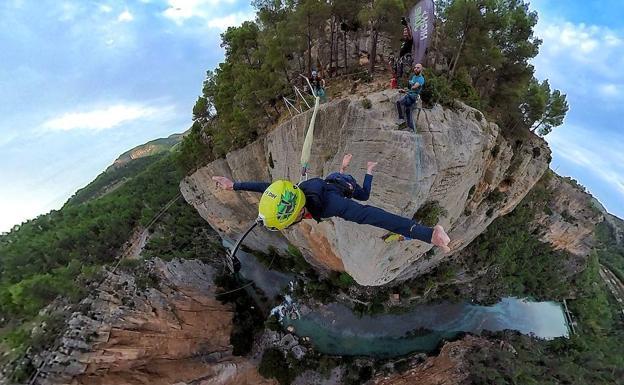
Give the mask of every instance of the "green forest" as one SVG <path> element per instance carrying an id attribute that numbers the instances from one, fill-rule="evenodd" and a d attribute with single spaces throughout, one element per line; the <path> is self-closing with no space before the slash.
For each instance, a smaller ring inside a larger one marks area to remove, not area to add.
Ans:
<path id="1" fill-rule="evenodd" d="M 185 138 L 182 148 L 181 163 L 188 170 L 193 170 L 206 161 L 223 156 L 227 152 L 245 145 L 276 125 L 285 111 L 281 97 L 293 97 L 292 85 L 303 87 L 303 80 L 298 74 L 309 74 L 312 69 L 318 69 L 330 84 L 334 76 L 345 87 L 357 79 L 390 78 L 385 59 L 378 61 L 376 53 L 379 36 L 388 36 L 398 51 L 402 29 L 400 19 L 415 2 L 407 0 L 328 1 L 314 0 L 297 1 L 255 0 L 253 4 L 257 10 L 256 20 L 244 22 L 241 26 L 228 28 L 221 36 L 226 59 L 215 69 L 208 71 L 199 97 L 194 107 L 192 134 Z M 499 124 L 508 135 L 520 135 L 531 130 L 544 135 L 562 123 L 568 109 L 565 94 L 558 90 L 551 90 L 548 80 L 540 81 L 535 78 L 531 59 L 537 55 L 541 41 L 532 33 L 538 17 L 523 0 L 486 0 L 480 1 L 442 0 L 436 2 L 436 31 L 430 51 L 424 64 L 426 82 L 422 93 L 423 103 L 442 103 L 452 107 L 456 98 L 483 111 L 488 119 Z M 357 60 L 340 53 L 347 50 L 346 45 L 365 34 L 372 36 L 370 48 L 365 46 L 370 58 L 368 68 L 359 67 Z M 327 48 L 312 58 L 311 49 L 315 44 Z M 357 75 L 365 69 L 370 73 L 368 78 Z"/>
<path id="2" fill-rule="evenodd" d="M 561 300 L 565 298 L 576 323 L 576 332 L 570 339 L 560 338 L 550 341 L 537 340 L 515 333 L 493 333 L 491 337 L 509 342 L 516 349 L 517 354 L 501 349 L 477 351 L 471 358 L 471 379 L 474 384 L 615 384 L 624 377 L 624 347 L 621 343 L 624 337 L 624 319 L 621 307 L 610 292 L 599 274 L 600 264 L 610 264 L 621 267 L 624 263 L 624 249 L 618 244 L 610 227 L 605 221 L 596 226 L 594 235 L 596 244 L 581 273 L 568 278 L 563 274 L 565 261 L 571 258 L 566 252 L 553 250 L 552 246 L 539 240 L 536 232 L 527 225 L 541 211 L 548 211 L 549 198 L 558 192 L 547 189 L 547 179 L 553 176 L 548 172 L 513 212 L 494 221 L 468 248 L 470 262 L 474 271 L 487 266 L 498 266 L 497 275 L 487 277 L 488 282 L 478 282 L 479 287 L 491 287 L 492 296 L 510 295 L 548 300 L 554 299 Z"/>

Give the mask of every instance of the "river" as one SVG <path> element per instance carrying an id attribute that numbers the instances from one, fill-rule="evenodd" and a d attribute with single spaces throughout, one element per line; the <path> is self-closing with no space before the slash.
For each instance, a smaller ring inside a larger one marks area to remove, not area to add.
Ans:
<path id="1" fill-rule="evenodd" d="M 361 355 L 383 357 L 399 356 L 415 352 L 433 352 L 442 340 L 450 340 L 458 337 L 467 332 L 479 334 L 483 331 L 517 330 L 522 333 L 545 339 L 570 336 L 568 326 L 561 303 L 553 302 L 537 302 L 515 298 L 503 298 L 500 302 L 492 306 L 482 306 L 469 303 L 448 303 L 416 306 L 403 314 L 386 314 L 371 316 L 360 316 L 342 304 L 334 303 L 326 304 L 306 312 L 294 320 L 286 316 L 281 319 L 285 326 L 293 325 L 296 335 L 310 337 L 312 343 L 319 352 L 334 355 Z M 268 297 L 273 298 L 283 290 L 295 276 L 270 270 L 260 263 L 253 255 L 239 251 L 237 256 L 241 262 L 241 275 L 253 281 Z M 287 307 L 297 308 L 296 300 Z"/>
<path id="2" fill-rule="evenodd" d="M 561 304 L 553 302 L 533 302 L 515 298 L 503 298 L 500 302 L 492 306 L 481 306 L 468 303 L 425 305 L 418 305 L 405 314 L 387 314 L 361 317 L 343 305 L 335 303 L 324 305 L 296 319 L 282 318 L 282 324 L 294 326 L 296 335 L 310 337 L 312 343 L 319 352 L 335 355 L 362 355 L 384 357 L 398 356 L 414 352 L 431 352 L 437 348 L 442 339 L 448 340 L 456 338 L 466 332 L 478 334 L 485 330 L 491 331 L 516 330 L 522 333 L 545 339 L 569 336 L 569 331 Z"/>

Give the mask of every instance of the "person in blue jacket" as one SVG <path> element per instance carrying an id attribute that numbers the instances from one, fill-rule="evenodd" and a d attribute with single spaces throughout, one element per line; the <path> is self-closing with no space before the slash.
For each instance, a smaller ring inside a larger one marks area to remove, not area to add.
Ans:
<path id="1" fill-rule="evenodd" d="M 406 91 L 406 95 L 399 99 L 396 103 L 399 121 L 397 122 L 400 126 L 404 121 L 404 115 L 407 120 L 407 125 L 413 132 L 415 129 L 414 123 L 412 117 L 412 109 L 418 98 L 425 82 L 424 76 L 422 74 L 423 69 L 422 64 L 418 63 L 413 68 L 414 73 L 411 77 L 408 83 L 408 88 Z"/>
<path id="2" fill-rule="evenodd" d="M 361 187 L 352 176 L 344 173 L 353 155 L 347 154 L 344 158 L 339 172 L 332 173 L 324 179 L 312 178 L 301 183 L 297 186 L 305 195 L 305 205 L 291 224 L 297 223 L 303 219 L 314 219 L 318 221 L 324 218 L 339 217 L 351 222 L 370 225 L 387 230 L 411 239 L 415 239 L 441 247 L 446 252 L 451 251 L 448 246 L 450 239 L 441 225 L 437 225 L 432 228 L 422 225 L 411 219 L 390 213 L 380 208 L 355 202 L 354 200 L 365 201 L 369 199 L 372 185 L 372 171 L 378 162 L 367 162 L 367 172 Z M 218 186 L 226 190 L 249 191 L 265 193 L 271 184 L 267 182 L 234 182 L 224 176 L 215 176 L 211 178 L 216 181 Z"/>

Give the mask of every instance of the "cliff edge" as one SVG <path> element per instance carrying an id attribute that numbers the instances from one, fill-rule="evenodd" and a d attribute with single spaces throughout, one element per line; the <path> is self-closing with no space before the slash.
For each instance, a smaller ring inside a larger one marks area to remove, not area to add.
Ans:
<path id="1" fill-rule="evenodd" d="M 547 169 L 551 152 L 544 140 L 531 134 L 511 142 L 503 136 L 497 125 L 487 121 L 481 112 L 460 102 L 452 109 L 437 106 L 417 112 L 417 133 L 399 130 L 395 123 L 395 102 L 400 95 L 395 89 L 368 94 L 370 104 L 355 96 L 334 100 L 320 107 L 317 117 L 310 172 L 310 176 L 322 177 L 338 169 L 343 155 L 353 153 L 351 173 L 360 181 L 363 177 L 367 160 L 378 160 L 371 197 L 368 203 L 409 218 L 429 207 L 451 236 L 453 253 L 462 249 L 484 230 L 494 219 L 513 210 Z M 269 245 L 285 251 L 289 243 L 300 249 L 308 261 L 318 267 L 347 272 L 361 285 L 381 285 L 396 279 L 406 279 L 429 271 L 447 256 L 435 249 L 430 253 L 431 246 L 417 241 L 409 241 L 386 244 L 382 239 L 385 231 L 372 227 L 347 222 L 339 218 L 332 218 L 318 223 L 308 219 L 280 233 L 258 229 L 244 242 L 252 249 L 267 250 Z M 257 216 L 258 194 L 218 190 L 211 176 L 224 175 L 236 180 L 269 181 L 282 178 L 298 181 L 300 152 L 312 112 L 307 111 L 285 121 L 264 137 L 205 166 L 183 180 L 180 187 L 184 197 L 221 236 L 236 239 Z"/>

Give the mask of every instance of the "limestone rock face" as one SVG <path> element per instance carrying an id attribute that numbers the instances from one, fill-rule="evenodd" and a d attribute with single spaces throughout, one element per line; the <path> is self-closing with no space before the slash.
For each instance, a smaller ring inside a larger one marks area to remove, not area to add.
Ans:
<path id="1" fill-rule="evenodd" d="M 538 227 L 542 240 L 551 244 L 556 249 L 565 250 L 577 258 L 570 261 L 567 265 L 569 273 L 573 274 L 583 269 L 587 258 L 594 246 L 593 234 L 597 224 L 604 220 L 605 216 L 593 202 L 594 198 L 581 187 L 577 186 L 567 178 L 554 174 L 548 180 L 548 187 L 553 193 L 549 201 L 548 212 L 537 213 L 534 225 Z"/>
<path id="2" fill-rule="evenodd" d="M 550 151 L 543 140 L 532 135 L 509 144 L 495 124 L 489 123 L 479 111 L 462 104 L 452 110 L 437 106 L 414 113 L 417 118 L 417 133 L 399 130 L 395 123 L 396 115 L 395 102 L 400 95 L 395 89 L 367 95 L 373 106 L 367 110 L 359 97 L 338 99 L 322 105 L 318 113 L 311 162 L 310 177 L 323 177 L 337 170 L 345 153 L 354 154 L 349 172 L 362 181 L 368 159 L 378 161 L 370 200 L 366 203 L 411 218 L 424 203 L 436 200 L 445 211 L 438 221 L 450 231 L 453 252 L 459 251 L 483 231 L 494 219 L 511 211 L 544 173 L 550 160 Z M 406 279 L 429 271 L 447 256 L 437 250 L 425 256 L 432 246 L 418 241 L 408 241 L 386 244 L 382 239 L 384 230 L 332 218 L 317 223 L 309 219 L 280 233 L 257 228 L 245 243 L 252 249 L 266 250 L 270 245 L 284 251 L 289 243 L 300 249 L 309 262 L 319 267 L 346 271 L 362 285 L 380 285 L 396 279 Z M 304 137 L 311 115 L 310 111 L 298 115 L 280 125 L 264 137 L 249 145 L 205 166 L 181 182 L 181 190 L 186 200 L 223 236 L 233 239 L 238 237 L 256 217 L 259 194 L 219 190 L 210 178 L 216 175 L 225 175 L 237 181 L 270 181 L 279 178 L 299 181 L 299 159 Z"/>
<path id="3" fill-rule="evenodd" d="M 215 299 L 214 270 L 198 261 L 174 261 L 166 263 L 155 259 L 151 270 L 158 283 L 144 291 L 137 289 L 137 280 L 127 273 L 115 273 L 102 285 L 99 293 L 86 299 L 82 304 L 87 310 L 73 314 L 63 335 L 60 347 L 44 356 L 46 362 L 36 384 L 111 384 L 243 384 L 266 385 L 275 383 L 260 377 L 254 364 L 247 359 L 232 356 L 229 341 L 232 324 L 232 308 Z"/>
<path id="4" fill-rule="evenodd" d="M 442 348 L 439 355 L 427 358 L 425 362 L 414 366 L 401 374 L 395 374 L 385 377 L 377 377 L 371 382 L 375 385 L 409 385 L 413 384 L 426 385 L 457 384 L 463 384 L 467 380 L 470 373 L 470 369 L 467 359 L 472 350 L 478 347 L 493 347 L 493 344 L 485 339 L 472 336 L 467 336 L 461 340 L 445 344 Z"/>

